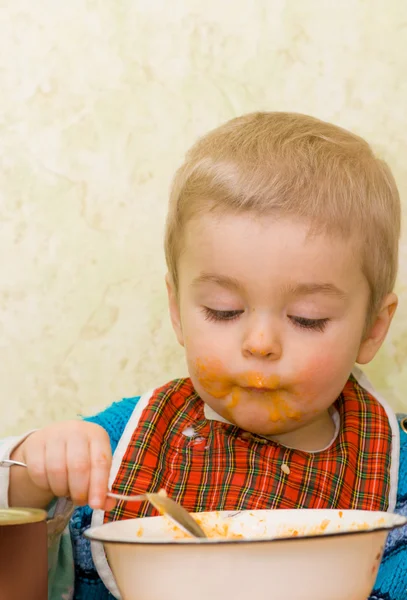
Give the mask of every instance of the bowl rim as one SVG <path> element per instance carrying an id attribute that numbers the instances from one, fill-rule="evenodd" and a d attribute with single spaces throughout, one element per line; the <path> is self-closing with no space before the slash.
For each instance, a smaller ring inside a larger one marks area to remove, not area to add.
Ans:
<path id="1" fill-rule="evenodd" d="M 370 511 L 375 514 L 391 515 L 397 518 L 395 522 L 375 527 L 375 525 L 366 529 L 362 529 L 349 531 L 334 531 L 326 533 L 317 533 L 300 536 L 293 536 L 246 538 L 188 538 L 176 540 L 174 539 L 156 539 L 156 540 L 140 537 L 136 537 L 131 540 L 108 540 L 98 536 L 96 532 L 101 530 L 104 526 L 114 523 L 114 521 L 97 526 L 89 528 L 83 532 L 83 536 L 91 541 L 105 544 L 120 545 L 165 546 L 207 546 L 218 545 L 272 543 L 301 541 L 313 539 L 318 539 L 322 540 L 326 538 L 337 537 L 343 537 L 357 535 L 367 535 L 378 532 L 391 531 L 407 525 L 407 517 L 396 513 L 391 513 L 384 511 Z M 368 511 L 348 509 L 285 509 L 287 510 L 316 511 L 321 510 L 321 512 L 370 512 Z M 229 516 L 233 517 L 245 512 L 255 512 L 243 509 L 235 511 L 207 511 L 200 513 L 191 513 L 194 514 L 206 514 L 209 512 L 221 512 L 230 513 Z M 140 517 L 135 519 L 128 519 L 132 521 L 140 520 L 144 518 L 160 518 L 158 517 Z"/>

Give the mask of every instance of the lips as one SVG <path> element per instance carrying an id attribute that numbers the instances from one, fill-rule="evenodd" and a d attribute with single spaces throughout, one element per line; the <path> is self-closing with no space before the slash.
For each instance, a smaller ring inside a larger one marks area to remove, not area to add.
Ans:
<path id="1" fill-rule="evenodd" d="M 237 375 L 235 380 L 240 387 L 256 391 L 258 390 L 262 391 L 262 390 L 270 392 L 281 388 L 281 382 L 280 378 L 276 375 L 266 375 L 260 372 L 250 372 L 252 371 L 240 374 Z"/>
<path id="2" fill-rule="evenodd" d="M 276 389 L 275 388 L 257 387 L 243 387 L 244 390 L 248 392 L 255 393 L 261 393 L 259 394 L 267 393 L 271 393 L 276 391 Z"/>

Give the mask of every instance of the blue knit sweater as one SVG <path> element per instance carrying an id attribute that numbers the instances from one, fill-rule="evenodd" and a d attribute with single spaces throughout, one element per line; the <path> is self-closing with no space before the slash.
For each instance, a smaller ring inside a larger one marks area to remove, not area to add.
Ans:
<path id="1" fill-rule="evenodd" d="M 92 560 L 89 541 L 81 535 L 91 525 L 92 511 L 88 506 L 76 509 L 70 522 L 70 530 L 74 556 L 75 570 L 75 585 L 74 600 L 114 600 L 113 596 L 108 591 L 99 577 Z M 384 556 L 374 590 L 368 600 L 407 600 L 407 527 L 390 532 Z M 115 403 L 103 412 L 94 417 L 85 420 L 99 424 L 107 431 L 110 437 L 112 452 L 116 449 L 119 440 L 139 398 L 137 397 Z M 400 428 L 401 447 L 400 452 L 399 486 L 396 512 L 407 516 L 407 434 Z"/>

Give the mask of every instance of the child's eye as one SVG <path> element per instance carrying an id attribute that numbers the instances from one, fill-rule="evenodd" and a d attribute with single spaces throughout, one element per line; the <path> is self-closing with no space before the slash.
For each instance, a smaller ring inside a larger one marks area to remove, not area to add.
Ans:
<path id="1" fill-rule="evenodd" d="M 329 318 L 319 319 L 310 319 L 302 317 L 292 316 L 288 316 L 295 325 L 304 329 L 312 330 L 316 331 L 323 332 L 326 326 L 330 319 Z"/>
<path id="2" fill-rule="evenodd" d="M 211 309 L 207 307 L 203 307 L 204 314 L 206 319 L 210 321 L 230 321 L 235 319 L 245 311 L 241 310 L 219 310 Z"/>

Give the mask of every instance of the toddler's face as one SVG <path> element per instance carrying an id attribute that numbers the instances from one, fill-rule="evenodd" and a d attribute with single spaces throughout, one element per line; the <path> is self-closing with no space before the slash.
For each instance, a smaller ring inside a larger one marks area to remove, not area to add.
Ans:
<path id="1" fill-rule="evenodd" d="M 245 430 L 263 435 L 281 436 L 309 427 L 325 427 L 329 408 L 341 392 L 360 353 L 369 298 L 369 288 L 359 263 L 356 247 L 348 240 L 320 235 L 311 237 L 305 224 L 285 219 L 230 214 L 221 216 L 207 215 L 191 221 L 186 228 L 183 249 L 179 262 L 179 287 L 178 301 L 170 283 L 170 309 L 175 330 L 179 340 L 185 347 L 190 376 L 203 401 L 225 418 Z"/>

